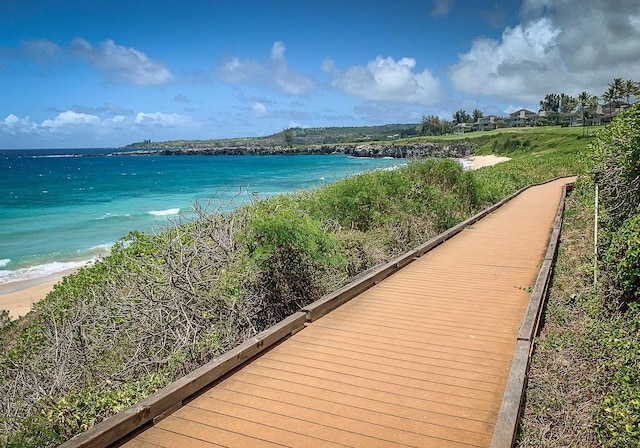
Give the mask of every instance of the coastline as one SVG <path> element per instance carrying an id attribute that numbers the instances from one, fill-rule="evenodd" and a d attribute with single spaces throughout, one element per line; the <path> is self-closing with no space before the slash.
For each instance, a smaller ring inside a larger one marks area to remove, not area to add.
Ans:
<path id="1" fill-rule="evenodd" d="M 7 283 L 0 285 L 0 310 L 8 310 L 11 319 L 16 319 L 20 316 L 26 315 L 32 308 L 34 304 L 45 297 L 65 276 L 77 271 L 79 268 L 75 268 L 38 278 Z M 468 169 L 473 170 L 510 160 L 510 158 L 501 156 L 491 155 L 483 155 L 479 156 L 471 156 L 461 159 L 464 167 Z"/>
<path id="2" fill-rule="evenodd" d="M 510 160 L 510 157 L 491 155 L 480 155 L 476 156 L 472 156 L 466 157 L 462 159 L 463 165 L 466 169 L 473 170 L 478 169 L 483 167 L 490 166 L 503 162 Z"/>
<path id="3" fill-rule="evenodd" d="M 43 277 L 6 283 L 0 285 L 0 310 L 8 310 L 10 319 L 14 320 L 21 316 L 26 315 L 32 308 L 35 303 L 45 298 L 47 294 L 53 290 L 54 286 L 60 282 L 64 277 L 77 271 L 79 269 L 76 268 L 62 271 Z"/>

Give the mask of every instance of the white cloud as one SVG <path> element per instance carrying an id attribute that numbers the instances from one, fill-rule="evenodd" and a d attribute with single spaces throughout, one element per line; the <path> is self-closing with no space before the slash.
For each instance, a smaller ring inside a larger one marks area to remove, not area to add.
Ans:
<path id="1" fill-rule="evenodd" d="M 158 112 L 150 113 L 138 112 L 133 122 L 137 125 L 148 125 L 166 127 L 186 127 L 195 126 L 198 124 L 191 117 L 174 113 L 168 114 Z"/>
<path id="2" fill-rule="evenodd" d="M 0 121 L 0 132 L 12 135 L 29 133 L 34 131 L 37 126 L 31 119 L 30 117 L 20 118 L 13 114 L 9 114 L 4 120 Z"/>
<path id="3" fill-rule="evenodd" d="M 5 118 L 4 123 L 7 127 L 13 127 L 20 122 L 20 118 L 15 115 L 11 114 Z"/>
<path id="4" fill-rule="evenodd" d="M 237 57 L 232 58 L 223 65 L 213 70 L 220 80 L 233 84 L 240 84 L 244 83 L 255 84 L 269 88 L 274 88 L 284 93 L 299 96 L 304 96 L 317 87 L 314 80 L 289 68 L 285 55 L 286 48 L 282 42 L 277 41 L 272 45 L 270 58 L 263 62 L 250 59 L 242 60 Z"/>
<path id="5" fill-rule="evenodd" d="M 267 107 L 264 103 L 255 101 L 252 105 L 251 108 L 253 114 L 257 117 L 263 117 L 267 115 Z"/>
<path id="6" fill-rule="evenodd" d="M 271 59 L 275 61 L 280 61 L 284 60 L 284 54 L 286 50 L 285 46 L 284 45 L 281 41 L 276 41 L 272 46 L 271 55 Z"/>
<path id="7" fill-rule="evenodd" d="M 127 118 L 126 116 L 122 115 L 117 115 L 111 118 L 110 118 L 103 121 L 103 124 L 107 126 L 112 125 L 119 125 L 126 122 Z"/>
<path id="8" fill-rule="evenodd" d="M 118 45 L 111 39 L 101 42 L 98 48 L 94 48 L 90 43 L 81 38 L 77 38 L 70 44 L 74 54 L 87 60 L 103 74 L 109 82 L 116 84 L 149 85 L 164 85 L 174 81 L 174 76 L 162 62 L 152 60 L 145 54 L 133 48 Z"/>
<path id="9" fill-rule="evenodd" d="M 81 140 L 97 142 L 117 141 L 123 144 L 122 139 L 128 138 L 133 140 L 135 135 L 151 135 L 166 139 L 175 138 L 176 133 L 184 132 L 189 135 L 196 130 L 202 128 L 202 123 L 189 116 L 171 113 L 154 112 L 150 113 L 144 112 L 112 115 L 105 111 L 101 116 L 77 112 L 70 110 L 58 114 L 52 118 L 46 119 L 39 123 L 33 121 L 30 117 L 21 118 L 14 114 L 10 114 L 0 121 L 0 136 L 7 136 L 6 144 L 12 138 L 20 138 L 22 143 L 34 139 L 38 141 L 54 141 L 48 139 L 65 138 L 78 138 L 73 140 L 75 145 Z"/>
<path id="10" fill-rule="evenodd" d="M 637 79 L 640 69 L 640 10 L 634 2 L 604 2 L 597 0 L 583 0 L 577 10 L 575 2 L 568 0 L 525 0 L 521 11 L 522 23 L 514 27 L 505 29 L 499 41 L 480 37 L 474 41 L 469 52 L 459 56 L 458 63 L 450 67 L 450 76 L 455 88 L 466 93 L 502 99 L 514 99 L 527 102 L 537 102 L 548 92 L 562 92 L 574 94 L 584 90 L 600 95 L 614 77 Z"/>
<path id="11" fill-rule="evenodd" d="M 432 75 L 430 71 L 426 69 L 418 73 L 413 72 L 416 65 L 416 59 L 405 57 L 396 62 L 392 57 L 383 58 L 379 56 L 374 60 L 370 62 L 365 66 L 354 66 L 341 73 L 332 61 L 326 59 L 322 65 L 323 69 L 332 75 L 332 85 L 350 95 L 368 100 L 429 105 L 437 103 L 442 97 L 439 80 Z"/>
<path id="12" fill-rule="evenodd" d="M 525 25 L 519 25 L 513 28 L 507 28 L 503 33 L 501 41 L 484 38 L 479 38 L 474 41 L 470 52 L 460 56 L 459 62 L 451 68 L 451 79 L 458 90 L 469 93 L 500 98 L 516 98 L 527 101 L 535 101 L 541 91 L 549 91 L 557 80 L 564 76 L 564 66 L 557 47 L 557 38 L 560 32 L 547 17 Z"/>
<path id="13" fill-rule="evenodd" d="M 41 127 L 48 128 L 56 128 L 68 125 L 94 125 L 100 123 L 100 119 L 96 116 L 72 111 L 67 111 L 59 114 L 53 119 L 44 120 L 41 124 Z"/>

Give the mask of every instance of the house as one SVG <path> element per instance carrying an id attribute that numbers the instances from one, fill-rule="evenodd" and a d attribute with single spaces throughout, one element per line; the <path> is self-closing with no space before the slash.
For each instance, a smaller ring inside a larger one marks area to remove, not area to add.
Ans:
<path id="1" fill-rule="evenodd" d="M 503 123 L 502 119 L 494 115 L 489 115 L 485 117 L 480 117 L 474 125 L 477 130 L 483 131 L 494 130 L 498 128 Z"/>
<path id="2" fill-rule="evenodd" d="M 598 106 L 596 112 L 596 113 L 600 115 L 602 124 L 606 124 L 611 122 L 617 115 L 626 110 L 629 106 L 629 103 L 612 101 Z"/>
<path id="3" fill-rule="evenodd" d="M 453 131 L 454 134 L 463 134 L 467 132 L 471 132 L 475 130 L 474 125 L 475 124 L 470 123 L 466 123 L 462 122 L 464 123 L 459 123 L 454 126 Z"/>
<path id="4" fill-rule="evenodd" d="M 542 110 L 538 112 L 536 123 L 538 125 L 559 125 L 565 127 L 581 126 L 583 120 L 581 111 L 575 112 L 561 112 Z"/>
<path id="5" fill-rule="evenodd" d="M 582 120 L 579 113 L 574 112 L 564 113 L 560 112 L 559 115 L 559 124 L 564 127 L 569 127 L 578 126 L 579 122 Z"/>
<path id="6" fill-rule="evenodd" d="M 534 125 L 537 114 L 533 112 L 526 109 L 520 109 L 510 114 L 506 121 L 508 127 L 517 127 L 530 126 Z"/>

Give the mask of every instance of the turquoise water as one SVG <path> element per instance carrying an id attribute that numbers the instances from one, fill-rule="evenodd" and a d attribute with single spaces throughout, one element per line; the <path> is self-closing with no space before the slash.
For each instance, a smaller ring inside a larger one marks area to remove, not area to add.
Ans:
<path id="1" fill-rule="evenodd" d="M 404 164 L 404 160 L 352 158 L 338 155 L 314 156 L 108 156 L 109 150 L 66 150 L 0 151 L 0 284 L 47 275 L 83 264 L 106 252 L 112 244 L 132 230 L 155 232 L 179 219 L 189 217 L 191 208 L 195 201 L 212 209 L 233 199 L 232 207 L 255 196 L 262 197 L 316 187 L 366 170 L 387 168 Z"/>

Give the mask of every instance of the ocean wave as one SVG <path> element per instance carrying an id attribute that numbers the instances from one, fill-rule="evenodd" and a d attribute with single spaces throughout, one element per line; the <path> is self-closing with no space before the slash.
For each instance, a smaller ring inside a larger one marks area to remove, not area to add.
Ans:
<path id="1" fill-rule="evenodd" d="M 11 259 L 0 259 L 0 267 L 3 267 L 10 263 Z"/>
<path id="2" fill-rule="evenodd" d="M 94 219 L 101 220 L 103 220 L 115 218 L 129 217 L 132 215 L 128 213 L 106 213 Z"/>
<path id="3" fill-rule="evenodd" d="M 153 210 L 149 211 L 148 213 L 155 216 L 164 216 L 175 215 L 179 214 L 181 209 L 179 208 L 170 208 L 172 209 L 160 210 L 159 211 Z"/>
<path id="4" fill-rule="evenodd" d="M 53 262 L 22 268 L 15 270 L 0 270 L 0 284 L 4 284 L 18 281 L 35 279 L 51 275 L 69 270 L 76 269 L 94 262 L 97 258 L 93 258 L 89 260 L 66 262 Z"/>
<path id="5" fill-rule="evenodd" d="M 107 244 L 102 244 L 94 246 L 89 248 L 89 252 L 92 253 L 96 253 L 101 255 L 105 255 L 109 254 L 114 243 L 105 243 Z"/>

